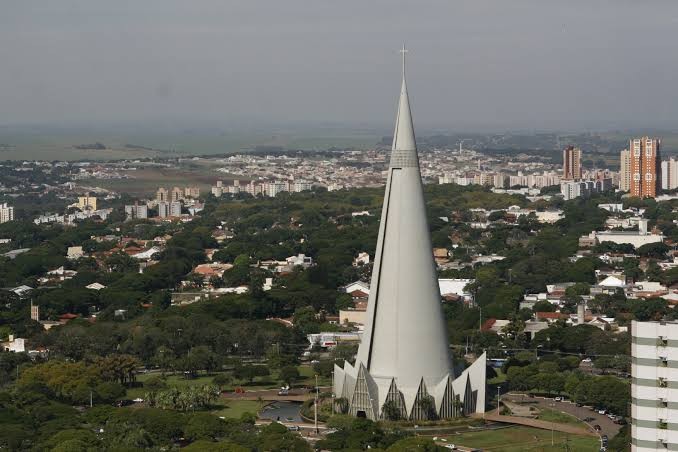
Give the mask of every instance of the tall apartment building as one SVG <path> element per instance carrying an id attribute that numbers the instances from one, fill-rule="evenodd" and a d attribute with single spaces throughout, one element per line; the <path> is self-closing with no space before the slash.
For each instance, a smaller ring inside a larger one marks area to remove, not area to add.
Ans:
<path id="1" fill-rule="evenodd" d="M 182 189 L 178 187 L 173 187 L 173 188 L 170 193 L 170 202 L 175 202 L 179 201 L 183 199 L 183 195 L 184 193 Z"/>
<path id="2" fill-rule="evenodd" d="M 631 187 L 630 151 L 627 149 L 621 151 L 620 156 L 620 175 L 619 186 L 620 190 L 625 191 L 630 191 Z"/>
<path id="3" fill-rule="evenodd" d="M 660 169 L 660 140 L 647 137 L 635 138 L 630 141 L 629 149 L 630 153 L 630 171 L 631 175 L 630 190 L 631 195 L 643 198 L 648 197 L 656 197 L 661 187 L 660 180 L 661 176 Z"/>
<path id="4" fill-rule="evenodd" d="M 133 205 L 125 205 L 125 211 L 128 219 L 144 219 L 148 218 L 148 208 L 146 204 L 140 205 L 137 204 Z"/>
<path id="5" fill-rule="evenodd" d="M 192 186 L 194 187 L 185 187 L 184 192 L 184 197 L 187 198 L 197 199 L 200 195 L 200 190 L 198 187 Z"/>
<path id="6" fill-rule="evenodd" d="M 6 203 L 2 203 L 1 205 L 0 203 L 0 223 L 4 223 L 6 222 L 13 221 L 14 219 L 14 207 L 10 206 Z"/>
<path id="7" fill-rule="evenodd" d="M 665 321 L 641 322 L 633 321 L 631 327 L 632 342 L 631 425 L 632 451 L 639 452 L 678 450 L 678 321 Z"/>
<path id="8" fill-rule="evenodd" d="M 678 188 L 678 161 L 671 157 L 669 160 L 661 162 L 661 188 L 664 190 L 672 190 Z"/>
<path id="9" fill-rule="evenodd" d="M 78 201 L 77 206 L 80 210 L 97 210 L 97 197 L 83 196 L 82 197 L 78 197 Z"/>
<path id="10" fill-rule="evenodd" d="M 165 201 L 161 202 L 158 202 L 158 216 L 161 218 L 165 218 L 169 216 L 169 211 L 170 213 L 169 207 L 169 203 Z"/>
<path id="11" fill-rule="evenodd" d="M 169 194 L 167 189 L 163 187 L 159 187 L 156 193 L 156 201 L 160 203 L 161 202 L 167 202 L 169 197 Z"/>
<path id="12" fill-rule="evenodd" d="M 169 212 L 170 216 L 174 217 L 178 217 L 181 216 L 182 212 L 182 203 L 179 201 L 174 201 L 169 204 Z"/>
<path id="13" fill-rule="evenodd" d="M 563 175 L 562 179 L 569 180 L 579 180 L 582 178 L 581 155 L 581 150 L 573 146 L 569 146 L 563 150 Z"/>

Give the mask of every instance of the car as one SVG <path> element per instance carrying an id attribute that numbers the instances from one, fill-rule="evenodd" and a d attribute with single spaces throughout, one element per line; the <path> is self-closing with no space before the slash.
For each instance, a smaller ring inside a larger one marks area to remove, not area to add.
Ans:
<path id="1" fill-rule="evenodd" d="M 559 402 L 563 400 L 563 398 L 561 397 L 557 397 L 556 396 L 555 401 Z"/>
<path id="2" fill-rule="evenodd" d="M 591 417 L 587 417 L 583 419 L 585 423 L 586 422 L 590 422 L 595 420 L 595 418 Z"/>
<path id="3" fill-rule="evenodd" d="M 627 423 L 627 422 L 624 418 L 620 417 L 615 420 L 614 421 L 615 424 L 620 425 L 626 425 Z"/>
<path id="4" fill-rule="evenodd" d="M 601 436 L 601 438 L 603 441 L 607 441 L 608 440 L 608 436 L 604 434 L 604 435 Z"/>
<path id="5" fill-rule="evenodd" d="M 300 431 L 300 427 L 296 425 L 292 425 L 294 426 L 289 426 L 288 429 L 290 431 Z"/>
<path id="6" fill-rule="evenodd" d="M 601 426 L 597 424 L 596 424 L 593 426 L 594 430 L 599 431 L 601 430 Z"/>
<path id="7" fill-rule="evenodd" d="M 318 360 L 313 360 L 312 359 L 311 364 L 318 364 L 321 362 Z"/>
<path id="8" fill-rule="evenodd" d="M 457 449 L 456 445 L 452 444 L 448 444 L 444 446 L 446 448 L 452 450 L 457 450 Z"/>
<path id="9" fill-rule="evenodd" d="M 598 410 L 598 414 L 604 415 L 608 412 L 604 409 L 600 409 L 602 410 Z"/>

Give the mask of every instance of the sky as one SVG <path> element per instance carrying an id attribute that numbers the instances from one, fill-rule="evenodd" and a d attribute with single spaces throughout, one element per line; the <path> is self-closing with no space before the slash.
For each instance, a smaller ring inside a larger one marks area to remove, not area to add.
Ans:
<path id="1" fill-rule="evenodd" d="M 3 1 L 0 16 L 0 124 L 101 124 L 170 121 L 191 124 L 329 124 L 374 127 L 393 123 L 400 83 L 400 48 L 404 41 L 408 48 L 408 83 L 415 123 L 419 127 L 453 131 L 526 130 L 595 130 L 637 127 L 675 128 L 678 123 L 678 2 L 671 0 L 340 0 L 115 0 Z"/>

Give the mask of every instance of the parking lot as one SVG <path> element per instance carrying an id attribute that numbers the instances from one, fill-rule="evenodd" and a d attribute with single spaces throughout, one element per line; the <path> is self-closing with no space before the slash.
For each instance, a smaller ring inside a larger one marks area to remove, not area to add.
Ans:
<path id="1" fill-rule="evenodd" d="M 574 416 L 581 420 L 588 418 L 594 418 L 586 423 L 592 426 L 597 425 L 601 426 L 600 435 L 606 435 L 610 438 L 614 437 L 620 429 L 621 425 L 616 424 L 606 415 L 602 415 L 592 409 L 583 406 L 579 407 L 574 403 L 569 401 L 557 401 L 553 398 L 535 397 L 531 397 L 525 394 L 508 394 L 502 395 L 502 400 L 508 400 L 515 403 L 528 403 L 539 408 L 548 408 L 557 410 Z"/>

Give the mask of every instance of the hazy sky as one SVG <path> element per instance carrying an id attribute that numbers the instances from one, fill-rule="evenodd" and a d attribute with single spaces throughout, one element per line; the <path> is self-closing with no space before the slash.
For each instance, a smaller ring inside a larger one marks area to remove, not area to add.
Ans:
<path id="1" fill-rule="evenodd" d="M 408 79 L 415 121 L 420 128 L 438 126 L 451 130 L 480 129 L 550 129 L 678 126 L 678 0 L 467 0 L 240 0 L 93 0 L 0 1 L 0 124 L 34 123 L 141 122 L 173 119 L 188 122 L 322 122 L 375 125 L 392 123 L 399 89 L 399 48 L 404 40 L 409 48 Z"/>

